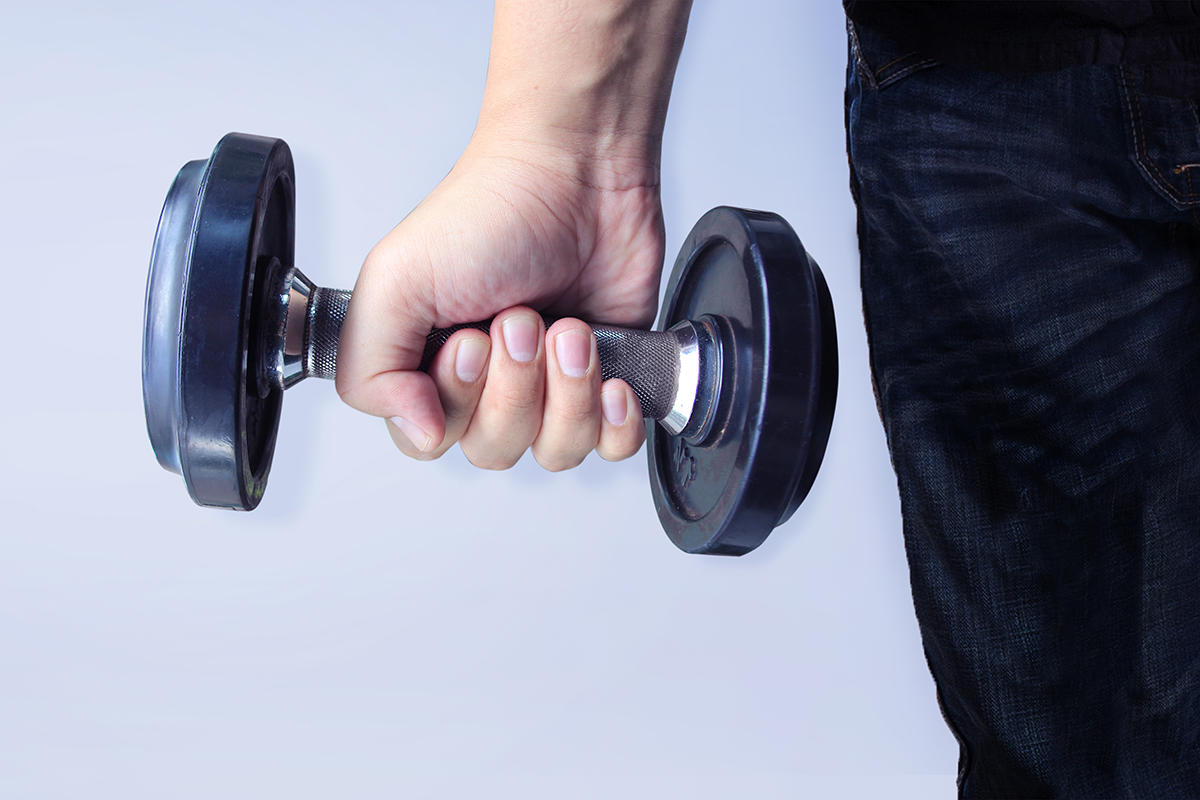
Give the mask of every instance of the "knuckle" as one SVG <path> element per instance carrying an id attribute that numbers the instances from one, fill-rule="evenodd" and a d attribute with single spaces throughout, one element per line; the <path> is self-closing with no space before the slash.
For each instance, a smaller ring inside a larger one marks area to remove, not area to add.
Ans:
<path id="1" fill-rule="evenodd" d="M 587 454 L 578 455 L 563 453 L 548 454 L 535 451 L 534 456 L 540 466 L 551 472 L 561 472 L 576 468 L 585 460 Z"/>
<path id="2" fill-rule="evenodd" d="M 550 413 L 557 423 L 569 428 L 588 427 L 595 427 L 599 430 L 600 420 L 597 405 L 590 396 L 582 396 L 578 397 L 571 397 L 557 398 Z"/>
<path id="3" fill-rule="evenodd" d="M 598 426 L 587 426 L 565 427 L 552 426 L 544 428 L 531 447 L 532 454 L 541 466 L 550 472 L 558 472 L 575 468 L 582 463 L 599 442 L 599 433 Z"/>
<path id="4" fill-rule="evenodd" d="M 493 471 L 505 471 L 516 465 L 533 439 L 534 435 L 523 436 L 522 432 L 509 429 L 502 431 L 491 429 L 482 430 L 473 426 L 459 442 L 460 449 L 469 462 L 477 468 Z"/>
<path id="5" fill-rule="evenodd" d="M 496 408 L 513 415 L 522 417 L 541 412 L 543 401 L 543 395 L 540 385 L 530 386 L 518 384 L 499 387 L 492 393 L 490 404 Z"/>
<path id="6" fill-rule="evenodd" d="M 519 460 L 519 455 L 515 458 L 508 455 L 486 452 L 476 452 L 464 446 L 462 449 L 465 457 L 474 466 L 481 469 L 492 471 L 504 471 L 513 467 Z"/>

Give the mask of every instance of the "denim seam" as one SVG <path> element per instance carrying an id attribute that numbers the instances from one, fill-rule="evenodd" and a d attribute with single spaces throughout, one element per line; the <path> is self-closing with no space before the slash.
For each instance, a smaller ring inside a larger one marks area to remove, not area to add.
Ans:
<path id="1" fill-rule="evenodd" d="M 1189 191 L 1194 194 L 1194 185 L 1191 170 L 1187 170 L 1183 173 L 1188 185 Z M 1200 226 L 1200 207 L 1193 205 L 1191 210 L 1194 223 Z"/>
<path id="2" fill-rule="evenodd" d="M 1195 193 L 1195 187 L 1192 175 L 1194 165 L 1181 165 L 1176 168 L 1177 172 L 1183 173 L 1187 179 L 1189 191 Z M 1188 106 L 1196 122 L 1198 135 L 1200 133 L 1200 110 L 1195 99 L 1188 99 Z M 1193 206 L 1192 210 L 1193 220 L 1195 224 L 1200 225 L 1200 206 Z"/>
<path id="3" fill-rule="evenodd" d="M 847 20 L 847 27 L 851 43 L 851 48 L 856 71 L 864 81 L 868 89 L 874 90 L 878 88 L 874 75 L 867 63 L 860 44 L 857 27 L 851 20 Z"/>
<path id="4" fill-rule="evenodd" d="M 938 62 L 932 59 L 924 59 L 913 64 L 909 65 L 903 69 L 886 77 L 881 84 L 885 85 L 889 85 L 912 73 L 920 70 L 928 66 L 934 65 Z"/>
<path id="5" fill-rule="evenodd" d="M 1127 67 L 1121 66 L 1121 83 L 1126 102 L 1125 104 L 1134 138 L 1135 161 L 1140 171 L 1174 203 L 1188 204 L 1193 202 L 1198 195 L 1194 192 L 1183 193 L 1176 189 L 1153 162 L 1147 152 L 1144 132 L 1145 124 L 1140 101 L 1134 87 L 1130 85 L 1130 71 Z M 1136 109 L 1136 119 L 1134 115 Z"/>
<path id="6" fill-rule="evenodd" d="M 891 67 L 900 62 L 909 58 L 914 54 L 908 53 L 896 57 L 882 65 L 876 70 L 877 74 L 881 74 L 887 71 Z"/>

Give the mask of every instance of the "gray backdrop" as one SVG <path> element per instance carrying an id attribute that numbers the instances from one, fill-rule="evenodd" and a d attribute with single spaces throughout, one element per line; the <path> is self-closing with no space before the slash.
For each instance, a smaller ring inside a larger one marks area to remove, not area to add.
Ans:
<path id="1" fill-rule="evenodd" d="M 788 217 L 828 275 L 840 319 L 841 389 L 828 458 L 809 500 L 760 550 L 739 560 L 684 556 L 661 534 L 647 488 L 644 456 L 613 466 L 593 457 L 571 474 L 547 475 L 529 458 L 507 473 L 476 472 L 456 451 L 434 465 L 409 462 L 393 450 L 381 422 L 342 407 L 331 385 L 310 381 L 289 392 L 268 497 L 253 515 L 195 508 L 179 478 L 157 467 L 144 429 L 139 370 L 145 270 L 161 202 L 176 170 L 232 129 L 286 138 L 296 154 L 299 266 L 321 284 L 350 288 L 364 254 L 447 173 L 471 133 L 484 83 L 492 8 L 481 2 L 344 3 L 4 4 L 0 34 L 0 263 L 11 298 L 0 321 L 10 354 L 4 371 L 0 546 L 0 795 L 7 798 L 731 797 L 952 796 L 956 749 L 939 716 L 911 608 L 895 490 L 867 373 L 842 122 L 845 40 L 839 3 L 697 2 L 678 75 L 664 145 L 663 187 L 670 259 L 696 217 L 718 203 L 770 209 Z"/>

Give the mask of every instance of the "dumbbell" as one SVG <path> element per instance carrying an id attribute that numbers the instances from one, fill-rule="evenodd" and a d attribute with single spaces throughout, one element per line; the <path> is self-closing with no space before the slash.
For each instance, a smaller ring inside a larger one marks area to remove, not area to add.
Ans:
<path id="1" fill-rule="evenodd" d="M 753 550 L 792 515 L 809 491 L 821 464 L 834 414 L 837 379 L 837 345 L 832 303 L 824 278 L 787 221 L 775 214 L 719 206 L 702 216 L 686 239 L 674 266 L 655 332 L 594 325 L 603 376 L 624 378 L 639 398 L 647 424 L 650 483 L 660 522 L 671 540 L 685 552 L 737 555 Z M 160 465 L 182 476 L 194 502 L 204 506 L 252 511 L 261 501 L 275 450 L 285 390 L 307 377 L 335 378 L 339 334 L 351 293 L 316 286 L 294 266 L 295 182 L 292 154 L 283 140 L 231 132 L 221 139 L 208 159 L 188 162 L 178 173 L 166 197 L 155 236 L 147 288 L 142 361 L 144 402 L 149 436 Z M 422 368 L 427 366 L 455 327 L 430 332 Z"/>

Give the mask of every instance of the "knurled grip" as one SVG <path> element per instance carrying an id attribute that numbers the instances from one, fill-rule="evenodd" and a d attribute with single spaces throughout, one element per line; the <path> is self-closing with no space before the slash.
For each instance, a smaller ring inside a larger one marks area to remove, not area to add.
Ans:
<path id="1" fill-rule="evenodd" d="M 304 349 L 306 376 L 332 380 L 336 378 L 337 351 L 341 328 L 344 322 L 351 295 L 350 291 L 316 287 L 313 292 L 306 317 Z"/>
<path id="2" fill-rule="evenodd" d="M 593 328 L 596 338 L 603 379 L 620 378 L 628 384 L 641 403 L 643 416 L 657 420 L 663 420 L 671 410 L 676 398 L 680 369 L 681 352 L 679 342 L 673 331 L 660 332 L 631 329 L 596 324 Z"/>
<path id="3" fill-rule="evenodd" d="M 681 393 L 679 382 L 682 351 L 679 336 L 673 331 L 658 332 L 593 324 L 603 379 L 619 378 L 625 381 L 639 399 L 644 417 L 663 421 L 678 403 Z M 304 356 L 304 372 L 307 377 L 334 379 L 336 374 L 338 340 L 352 292 L 317 287 L 313 290 L 305 317 Z M 487 332 L 490 328 L 490 320 L 436 329 L 429 333 L 419 369 L 427 371 L 438 351 L 454 332 L 468 327 Z M 696 388 L 683 386 L 683 397 L 694 396 Z"/>

